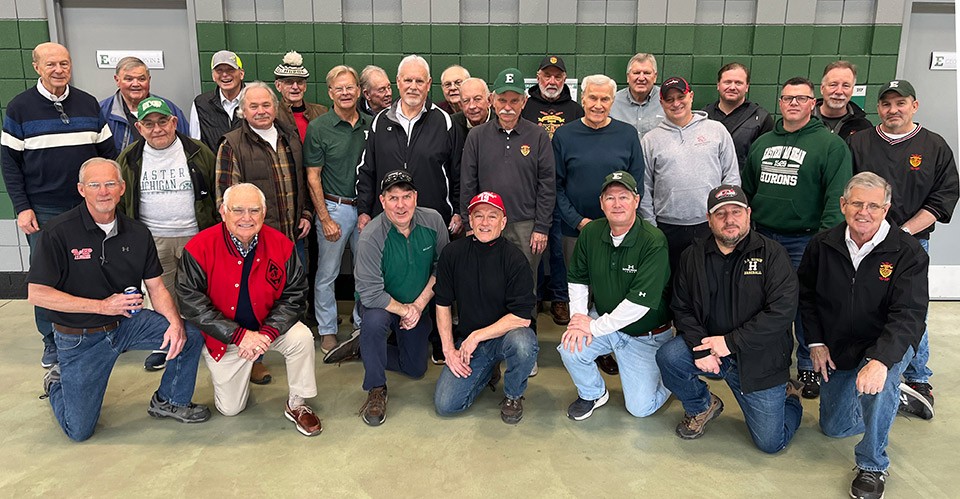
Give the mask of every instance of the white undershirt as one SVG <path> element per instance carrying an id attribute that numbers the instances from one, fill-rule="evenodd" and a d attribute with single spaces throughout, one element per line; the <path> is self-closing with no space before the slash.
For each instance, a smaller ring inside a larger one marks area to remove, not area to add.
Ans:
<path id="1" fill-rule="evenodd" d="M 254 132 L 272 147 L 275 152 L 277 151 L 278 132 L 275 126 L 271 124 L 271 128 L 263 130 L 252 127 L 250 127 Z"/>

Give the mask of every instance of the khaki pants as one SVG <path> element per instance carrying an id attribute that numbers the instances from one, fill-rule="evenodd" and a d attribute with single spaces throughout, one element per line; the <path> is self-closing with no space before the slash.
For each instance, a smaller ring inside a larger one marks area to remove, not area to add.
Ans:
<path id="1" fill-rule="evenodd" d="M 530 244 L 530 240 L 534 227 L 534 220 L 514 222 L 508 222 L 502 234 L 506 239 L 519 248 L 527 260 L 532 272 L 534 284 L 534 291 L 536 293 L 538 269 L 542 254 L 533 254 Z"/>
<path id="2" fill-rule="evenodd" d="M 237 345 L 230 344 L 220 361 L 215 361 L 206 348 L 202 350 L 207 367 L 211 374 L 216 407 L 220 413 L 226 416 L 236 415 L 245 408 L 250 391 L 249 380 L 253 362 L 239 357 Z M 315 350 L 311 331 L 302 322 L 297 322 L 284 334 L 278 337 L 270 346 L 269 350 L 278 351 L 284 356 L 285 360 L 290 393 L 308 399 L 317 395 L 315 372 Z"/>
<path id="3" fill-rule="evenodd" d="M 193 236 L 187 236 L 183 237 L 154 237 L 154 241 L 157 248 L 158 257 L 160 261 L 163 271 L 161 278 L 164 286 L 173 299 L 175 303 L 179 303 L 175 287 L 178 265 L 181 258 L 185 244 L 191 240 Z"/>

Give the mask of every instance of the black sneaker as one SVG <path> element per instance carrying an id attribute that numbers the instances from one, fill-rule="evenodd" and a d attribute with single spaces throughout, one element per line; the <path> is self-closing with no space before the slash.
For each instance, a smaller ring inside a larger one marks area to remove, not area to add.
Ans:
<path id="1" fill-rule="evenodd" d="M 798 370 L 798 379 L 803 385 L 802 394 L 803 398 L 811 399 L 815 399 L 819 397 L 820 391 L 821 376 L 817 373 L 811 370 Z"/>
<path id="2" fill-rule="evenodd" d="M 851 484 L 850 497 L 854 499 L 882 499 L 884 496 L 884 489 L 886 472 L 875 472 L 858 469 L 858 474 Z"/>
<path id="3" fill-rule="evenodd" d="M 58 362 L 58 351 L 52 335 L 49 339 L 45 337 L 44 340 L 44 348 L 41 360 L 41 366 L 46 369 L 48 369 L 59 363 Z"/>
<path id="4" fill-rule="evenodd" d="M 147 411 L 150 416 L 157 418 L 170 418 L 182 423 L 199 423 L 204 422 L 210 419 L 211 413 L 207 406 L 204 405 L 191 403 L 186 406 L 178 406 L 174 405 L 168 401 L 161 401 L 156 391 L 152 397 Z"/>
<path id="5" fill-rule="evenodd" d="M 504 397 L 500 404 L 501 408 L 501 418 L 504 423 L 511 424 L 515 424 L 519 423 L 523 415 L 522 396 L 516 399 L 512 399 L 508 397 Z"/>
<path id="6" fill-rule="evenodd" d="M 609 399 L 609 392 L 605 391 L 601 397 L 595 400 L 586 400 L 578 397 L 568 408 L 567 415 L 570 419 L 577 421 L 581 421 L 591 416 L 594 410 L 604 405 Z"/>
<path id="7" fill-rule="evenodd" d="M 162 370 L 165 366 L 167 353 L 162 351 L 154 351 L 145 358 L 144 365 L 144 370 L 152 372 Z"/>
<path id="8" fill-rule="evenodd" d="M 903 383 L 899 384 L 900 392 L 899 398 L 900 402 L 898 409 L 899 412 L 916 416 L 926 420 L 931 420 L 934 416 L 933 397 L 931 391 L 932 389 L 928 383 Z"/>
<path id="9" fill-rule="evenodd" d="M 350 337 L 331 349 L 323 358 L 323 362 L 327 364 L 341 363 L 359 357 L 360 343 L 360 329 L 355 329 Z"/>
<path id="10" fill-rule="evenodd" d="M 721 414 L 724 406 L 722 400 L 711 392 L 711 397 L 710 404 L 706 410 L 696 415 L 690 415 L 685 413 L 683 418 L 676 428 L 676 434 L 683 439 L 696 439 L 703 435 L 707 423 Z"/>
<path id="11" fill-rule="evenodd" d="M 43 399 L 48 398 L 50 393 L 50 389 L 53 384 L 60 382 L 61 378 L 60 368 L 59 364 L 54 364 L 45 374 L 43 378 L 43 388 L 44 394 L 39 398 Z"/>
<path id="12" fill-rule="evenodd" d="M 435 365 L 445 365 L 445 355 L 440 347 L 432 347 L 431 362 Z"/>

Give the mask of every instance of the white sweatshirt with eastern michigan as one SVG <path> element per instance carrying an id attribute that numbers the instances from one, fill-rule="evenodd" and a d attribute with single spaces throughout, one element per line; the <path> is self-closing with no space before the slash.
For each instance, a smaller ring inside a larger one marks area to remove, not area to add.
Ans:
<path id="1" fill-rule="evenodd" d="M 645 163 L 645 170 L 640 211 L 643 218 L 653 224 L 661 223 L 686 226 L 699 224 L 706 221 L 706 202 L 710 190 L 722 184 L 741 185 L 734 142 L 722 123 L 707 118 L 706 113 L 693 110 L 691 122 L 681 128 L 665 118 L 659 125 L 644 136 L 641 142 Z"/>

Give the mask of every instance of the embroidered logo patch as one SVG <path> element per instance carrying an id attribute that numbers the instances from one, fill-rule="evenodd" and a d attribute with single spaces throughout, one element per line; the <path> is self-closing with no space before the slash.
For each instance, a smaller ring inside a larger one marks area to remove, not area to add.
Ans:
<path id="1" fill-rule="evenodd" d="M 752 257 L 744 259 L 744 263 L 746 267 L 742 275 L 762 275 L 762 270 L 760 266 L 763 262 L 763 258 Z"/>
<path id="2" fill-rule="evenodd" d="M 909 161 L 912 170 L 918 170 L 922 162 L 922 155 L 918 154 L 914 154 L 910 156 Z"/>
<path id="3" fill-rule="evenodd" d="M 284 271 L 282 267 L 272 260 L 268 262 L 266 273 L 266 280 L 274 289 L 278 291 L 280 290 L 284 280 Z"/>
<path id="4" fill-rule="evenodd" d="M 621 268 L 623 272 L 633 274 L 637 273 L 637 270 L 634 264 L 628 264 L 625 268 Z"/>
<path id="5" fill-rule="evenodd" d="M 525 144 L 523 144 L 520 148 L 520 150 L 521 154 L 525 157 L 529 155 L 531 149 L 529 145 Z"/>
<path id="6" fill-rule="evenodd" d="M 882 262 L 879 267 L 880 281 L 888 281 L 893 272 L 894 268 L 893 264 L 889 262 Z"/>
<path id="7" fill-rule="evenodd" d="M 92 252 L 93 252 L 92 248 L 83 248 L 81 249 L 70 249 L 75 261 L 76 260 L 88 260 L 92 258 Z"/>

